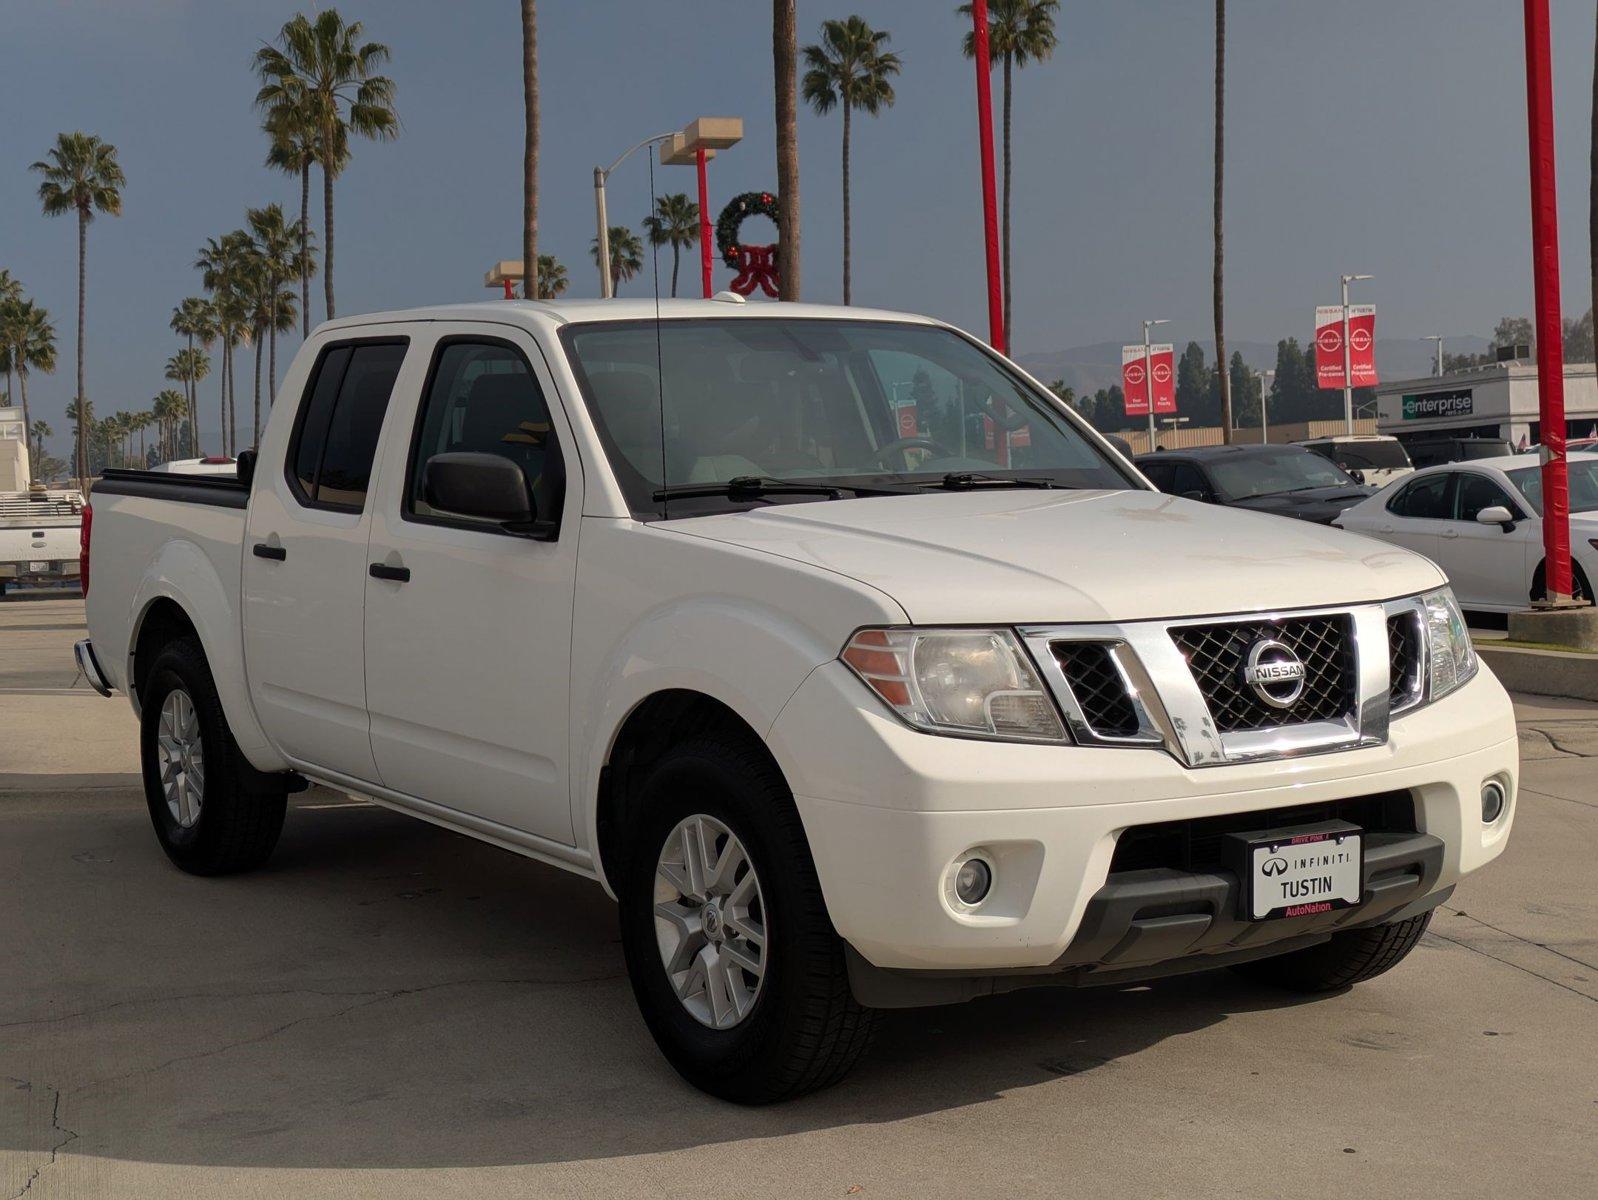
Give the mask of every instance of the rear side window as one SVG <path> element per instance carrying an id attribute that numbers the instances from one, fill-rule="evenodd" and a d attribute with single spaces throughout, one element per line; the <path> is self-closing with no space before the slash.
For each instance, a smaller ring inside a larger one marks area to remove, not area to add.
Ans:
<path id="1" fill-rule="evenodd" d="M 1192 464 L 1181 462 L 1174 465 L 1171 484 L 1169 490 L 1175 494 L 1192 498 L 1207 498 L 1212 495 L 1212 491 L 1201 472 Z"/>
<path id="2" fill-rule="evenodd" d="M 1439 472 L 1415 480 L 1407 485 L 1388 503 L 1389 511 L 1399 516 L 1422 519 L 1452 519 L 1449 491 L 1452 476 L 1452 472 Z"/>
<path id="3" fill-rule="evenodd" d="M 300 502 L 311 506 L 358 512 L 363 507 L 387 404 L 406 351 L 407 342 L 400 340 L 328 347 L 321 356 L 303 404 L 290 453 L 290 480 Z"/>

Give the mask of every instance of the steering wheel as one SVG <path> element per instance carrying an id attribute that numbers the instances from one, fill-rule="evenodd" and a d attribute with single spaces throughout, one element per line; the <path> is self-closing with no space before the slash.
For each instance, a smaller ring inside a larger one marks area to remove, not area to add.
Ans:
<path id="1" fill-rule="evenodd" d="M 883 460 L 895 453 L 915 448 L 923 448 L 936 452 L 938 457 L 951 458 L 955 456 L 950 450 L 931 438 L 916 436 L 899 438 L 878 448 L 873 460 L 883 466 L 887 465 Z"/>

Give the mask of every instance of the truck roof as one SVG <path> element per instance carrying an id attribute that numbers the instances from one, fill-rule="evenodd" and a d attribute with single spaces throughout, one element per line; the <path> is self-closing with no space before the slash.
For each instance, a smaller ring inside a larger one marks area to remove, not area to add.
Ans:
<path id="1" fill-rule="evenodd" d="M 658 315 L 664 319 L 746 319 L 779 318 L 877 320 L 939 324 L 930 318 L 915 314 L 850 306 L 797 303 L 742 302 L 723 299 L 661 299 L 658 304 L 652 297 L 617 299 L 563 299 L 547 301 L 496 300 L 423 307 L 350 316 L 326 322 L 318 329 L 339 329 L 397 321 L 477 321 L 518 324 L 530 327 L 621 320 L 649 320 Z"/>

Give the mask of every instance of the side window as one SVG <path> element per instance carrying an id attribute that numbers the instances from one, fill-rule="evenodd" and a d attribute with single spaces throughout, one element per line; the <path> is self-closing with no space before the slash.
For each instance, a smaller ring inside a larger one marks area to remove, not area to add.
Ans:
<path id="1" fill-rule="evenodd" d="M 1453 472 L 1438 472 L 1415 480 L 1406 486 L 1389 504 L 1389 510 L 1398 516 L 1419 519 L 1437 519 L 1446 520 L 1452 518 L 1448 493 L 1453 476 Z"/>
<path id="2" fill-rule="evenodd" d="M 1197 467 L 1185 462 L 1177 462 L 1174 467 L 1170 490 L 1177 495 L 1186 495 L 1193 493 L 1208 500 L 1213 494 L 1213 490 Z"/>
<path id="3" fill-rule="evenodd" d="M 563 493 L 564 473 L 545 398 L 523 355 L 506 344 L 480 341 L 453 341 L 442 344 L 436 354 L 410 460 L 404 512 L 417 518 L 497 528 L 497 523 L 445 512 L 429 506 L 425 493 L 425 465 L 433 455 L 455 452 L 489 453 L 506 458 L 522 466 L 540 518 L 558 518 Z"/>
<path id="4" fill-rule="evenodd" d="M 1457 520 L 1473 522 L 1482 509 L 1494 506 L 1502 506 L 1514 514 L 1519 511 L 1499 486 L 1487 477 L 1468 472 L 1460 473 L 1456 502 Z"/>
<path id="5" fill-rule="evenodd" d="M 1162 462 L 1147 462 L 1139 465 L 1142 472 L 1160 492 L 1171 494 L 1172 464 Z"/>
<path id="6" fill-rule="evenodd" d="M 357 512 L 363 508 L 375 453 L 390 395 L 405 354 L 406 341 L 331 346 L 321 356 L 300 414 L 289 457 L 293 467 L 289 477 L 299 500 L 307 505 Z"/>

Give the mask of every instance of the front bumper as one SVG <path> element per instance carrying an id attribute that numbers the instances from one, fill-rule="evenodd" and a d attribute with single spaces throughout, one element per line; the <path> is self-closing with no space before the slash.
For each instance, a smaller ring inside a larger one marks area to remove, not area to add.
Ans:
<path id="1" fill-rule="evenodd" d="M 1509 698 L 1487 669 L 1449 698 L 1395 718 L 1384 744 L 1270 762 L 1190 769 L 1162 750 L 1009 744 L 932 736 L 907 728 L 881 709 L 840 663 L 816 670 L 783 711 L 767 737 L 795 792 L 833 922 L 864 968 L 972 975 L 1075 973 L 1077 977 L 1167 973 L 1170 964 L 1211 965 L 1322 939 L 1333 929 L 1399 918 L 1438 902 L 1461 878 L 1500 854 L 1512 823 L 1518 777 L 1518 748 Z M 1237 879 L 1228 872 L 1120 872 L 1110 878 L 1116 841 L 1129 827 L 1323 803 L 1387 793 L 1407 793 L 1414 802 L 1415 829 L 1397 843 L 1370 838 L 1363 904 L 1328 915 L 1260 923 L 1235 921 Z M 974 911 L 951 903 L 945 884 L 952 863 L 978 849 L 996 868 L 992 892 Z M 1488 777 L 1501 780 L 1509 797 L 1499 820 L 1482 824 L 1479 789 Z"/>

